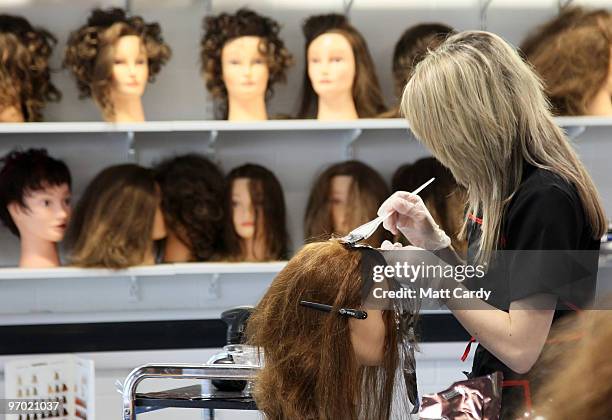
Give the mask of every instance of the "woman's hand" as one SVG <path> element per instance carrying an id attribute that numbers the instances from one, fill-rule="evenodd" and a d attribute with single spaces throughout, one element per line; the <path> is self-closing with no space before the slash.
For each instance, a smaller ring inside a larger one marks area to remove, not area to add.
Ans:
<path id="1" fill-rule="evenodd" d="M 435 222 L 422 200 L 420 196 L 408 192 L 398 191 L 393 194 L 382 204 L 377 213 L 380 217 L 392 213 L 383 222 L 383 227 L 394 234 L 402 233 L 414 246 L 432 251 L 449 247 L 451 243 L 450 239 L 445 233 Z"/>

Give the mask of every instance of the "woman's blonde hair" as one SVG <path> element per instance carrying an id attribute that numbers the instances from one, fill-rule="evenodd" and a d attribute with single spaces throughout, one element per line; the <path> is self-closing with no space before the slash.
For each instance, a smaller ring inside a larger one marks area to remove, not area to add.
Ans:
<path id="1" fill-rule="evenodd" d="M 467 188 L 468 213 L 483 215 L 482 234 L 476 259 L 480 263 L 487 262 L 499 243 L 503 212 L 521 183 L 525 163 L 553 172 L 576 187 L 594 238 L 598 238 L 606 232 L 607 224 L 599 194 L 590 177 L 564 133 L 554 122 L 540 80 L 512 47 L 495 34 L 479 31 L 466 31 L 450 37 L 416 66 L 414 74 L 405 87 L 401 103 L 401 111 L 409 123 L 414 135 L 426 145 L 440 162 L 449 168 L 458 182 Z M 467 220 L 463 222 L 461 237 L 466 235 Z"/>

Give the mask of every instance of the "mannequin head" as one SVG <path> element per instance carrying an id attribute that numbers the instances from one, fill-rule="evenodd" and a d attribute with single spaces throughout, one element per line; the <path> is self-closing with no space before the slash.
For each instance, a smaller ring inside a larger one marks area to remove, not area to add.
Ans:
<path id="1" fill-rule="evenodd" d="M 122 108 L 131 101 L 140 101 L 148 82 L 152 82 L 171 55 L 170 47 L 163 41 L 159 24 L 155 23 L 148 24 L 140 16 L 127 16 L 122 9 L 115 8 L 106 10 L 97 9 L 93 11 L 86 24 L 71 34 L 68 41 L 64 62 L 64 66 L 70 69 L 76 79 L 81 98 L 92 97 L 100 108 L 106 121 L 117 121 L 117 108 Z"/>
<path id="2" fill-rule="evenodd" d="M 580 8 L 571 8 L 562 11 L 560 15 L 539 29 L 525 40 L 521 49 L 543 80 L 546 92 L 553 106 L 553 111 L 558 115 L 605 115 L 612 116 L 612 106 L 611 102 L 612 92 L 612 16 L 605 10 L 588 11 Z"/>
<path id="3" fill-rule="evenodd" d="M 292 57 L 279 36 L 280 28 L 277 22 L 270 18 L 262 16 L 244 7 L 233 14 L 222 13 L 217 16 L 209 16 L 204 19 L 204 34 L 202 38 L 200 53 L 202 73 L 208 90 L 218 102 L 218 111 L 224 120 L 228 117 L 228 102 L 271 98 L 275 83 L 286 81 L 286 71 L 292 63 Z"/>
<path id="4" fill-rule="evenodd" d="M 464 212 L 467 198 L 463 189 L 458 186 L 450 171 L 432 157 L 420 159 L 413 163 L 400 166 L 395 172 L 392 178 L 392 191 L 413 191 L 432 177 L 436 178 L 435 182 L 419 193 L 434 219 L 451 238 L 453 247 L 460 255 L 466 252 L 467 245 L 465 240 L 458 238 L 464 218 Z"/>
<path id="5" fill-rule="evenodd" d="M 321 239 L 327 238 L 331 235 L 343 236 L 358 226 L 376 217 L 377 210 L 382 203 L 389 195 L 389 190 L 379 173 L 369 166 L 359 161 L 347 161 L 332 165 L 321 174 L 315 181 L 311 190 L 305 217 L 305 236 L 307 240 L 312 238 Z M 379 246 L 389 235 L 381 228 L 367 241 L 373 246 Z"/>
<path id="6" fill-rule="evenodd" d="M 50 75 L 49 58 L 57 41 L 53 35 L 44 29 L 32 27 L 28 21 L 22 17 L 0 14 L 0 122 L 42 121 L 42 111 L 47 101 L 59 101 L 62 95 L 51 82 Z"/>
<path id="7" fill-rule="evenodd" d="M 355 109 L 359 118 L 369 118 L 377 115 L 384 111 L 385 107 L 373 62 L 364 38 L 342 15 L 331 14 L 325 15 L 313 16 L 307 19 L 303 26 L 303 31 L 305 38 L 305 60 L 307 64 L 303 82 L 302 100 L 299 113 L 300 118 L 311 118 L 317 115 L 318 99 L 323 98 L 333 98 L 339 95 L 348 95 L 352 97 Z"/>
<path id="8" fill-rule="evenodd" d="M 66 245 L 69 251 L 71 263 L 75 266 L 120 269 L 135 265 L 154 264 L 154 241 L 162 239 L 166 236 L 165 224 L 161 210 L 161 194 L 152 171 L 134 164 L 123 164 L 109 167 L 98 174 L 87 187 L 76 208 L 66 236 Z"/>
<path id="9" fill-rule="evenodd" d="M 337 241 L 325 241 L 306 245 L 295 255 L 275 278 L 264 296 L 258 304 L 248 322 L 246 335 L 248 343 L 262 348 L 265 360 L 265 364 L 255 380 L 254 396 L 258 406 L 267 418 L 316 419 L 346 419 L 350 418 L 385 419 L 391 418 L 391 406 L 394 396 L 396 372 L 400 363 L 398 348 L 399 337 L 396 312 L 391 310 L 373 310 L 364 305 L 362 294 L 365 289 L 362 277 L 364 260 L 362 251 L 347 248 Z M 367 309 L 367 319 L 342 318 L 337 312 L 328 313 L 321 312 L 299 305 L 302 300 L 332 305 L 336 311 L 340 308 Z"/>
<path id="10" fill-rule="evenodd" d="M 412 26 L 405 31 L 395 45 L 393 56 L 392 69 L 395 91 L 395 95 L 399 100 L 403 89 L 412 74 L 414 67 L 427 53 L 429 49 L 434 49 L 442 43 L 447 36 L 455 33 L 454 29 L 444 24 L 438 23 L 427 23 Z"/>
<path id="11" fill-rule="evenodd" d="M 230 259 L 264 261 L 286 259 L 288 251 L 287 247 L 288 237 L 286 226 L 286 214 L 284 196 L 281 185 L 273 173 L 260 165 L 246 164 L 232 170 L 226 177 L 227 192 L 225 201 L 227 218 L 224 236 L 224 241 L 226 248 L 226 257 Z"/>
<path id="12" fill-rule="evenodd" d="M 58 243 L 62 240 L 71 212 L 70 202 L 71 196 L 71 178 L 70 173 L 65 163 L 50 157 L 44 149 L 30 149 L 25 151 L 12 151 L 1 159 L 2 167 L 0 171 L 0 218 L 5 226 L 15 235 L 21 238 L 27 237 L 37 241 Z"/>
<path id="13" fill-rule="evenodd" d="M 169 253 L 170 239 L 174 235 L 189 251 L 190 257 L 182 261 L 205 261 L 210 259 L 215 251 L 219 248 L 222 230 L 225 222 L 223 205 L 224 191 L 224 178 L 217 166 L 204 156 L 196 154 L 189 154 L 167 159 L 156 165 L 154 169 L 157 182 L 161 188 L 162 196 L 162 208 L 168 232 L 168 240 L 166 244 L 166 257 Z"/>

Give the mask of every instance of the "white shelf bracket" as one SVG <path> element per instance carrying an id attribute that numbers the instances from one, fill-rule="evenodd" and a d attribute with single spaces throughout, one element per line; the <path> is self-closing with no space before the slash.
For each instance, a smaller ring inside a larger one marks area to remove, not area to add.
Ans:
<path id="1" fill-rule="evenodd" d="M 586 130 L 586 126 L 565 126 L 567 127 L 563 127 L 563 129 L 568 137 L 572 140 L 576 139 L 582 135 Z"/>
<path id="2" fill-rule="evenodd" d="M 215 163 L 219 163 L 216 156 L 216 145 L 219 133 L 218 130 L 211 130 L 209 134 L 208 144 L 206 150 L 206 154 L 210 156 Z"/>
<path id="3" fill-rule="evenodd" d="M 136 150 L 134 146 L 135 142 L 135 132 L 133 131 L 129 131 L 125 134 L 127 135 L 128 157 L 128 161 L 132 163 L 138 163 L 138 158 Z"/>
<path id="4" fill-rule="evenodd" d="M 344 14 L 348 19 L 354 2 L 354 0 L 343 0 L 343 8 Z"/>
<path id="5" fill-rule="evenodd" d="M 211 277 L 207 288 L 205 294 L 205 300 L 215 300 L 220 298 L 220 282 L 219 284 L 220 274 L 215 272 Z"/>
<path id="6" fill-rule="evenodd" d="M 350 160 L 354 159 L 354 143 L 359 137 L 362 133 L 362 129 L 351 129 L 347 136 L 347 140 L 345 146 L 345 158 L 346 160 Z"/>
<path id="7" fill-rule="evenodd" d="M 140 300 L 140 286 L 138 278 L 136 276 L 132 275 L 131 277 L 130 275 L 130 281 L 128 295 L 128 302 L 134 303 L 135 302 L 139 302 Z"/>
<path id="8" fill-rule="evenodd" d="M 486 32 L 487 28 L 487 18 L 488 18 L 487 14 L 489 7 L 492 2 L 492 0 L 480 0 L 480 16 L 479 14 L 480 22 L 480 29 Z"/>

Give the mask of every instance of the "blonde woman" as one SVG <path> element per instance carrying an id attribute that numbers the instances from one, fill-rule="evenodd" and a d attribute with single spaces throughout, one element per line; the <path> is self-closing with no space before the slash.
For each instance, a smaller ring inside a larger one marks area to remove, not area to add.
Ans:
<path id="1" fill-rule="evenodd" d="M 553 120 L 539 80 L 511 46 L 494 34 L 474 31 L 453 35 L 415 67 L 415 73 L 404 89 L 401 110 L 415 135 L 467 190 L 467 212 L 461 234 L 468 239 L 468 265 L 481 265 L 487 269 L 486 276 L 461 283 L 453 282 L 450 298 L 443 300 L 457 319 L 479 344 L 474 357 L 472 376 L 480 376 L 496 371 L 503 371 L 505 383 L 502 407 L 504 418 L 510 418 L 511 412 L 529 405 L 529 383 L 524 380 L 540 356 L 553 322 L 570 308 L 586 305 L 595 292 L 599 239 L 605 231 L 607 223 L 599 195 L 590 177 L 564 134 Z M 420 197 L 406 192 L 395 192 L 379 209 L 378 215 L 393 213 L 384 223 L 385 228 L 396 234 L 400 231 L 414 245 L 448 256 L 452 254 L 449 237 L 436 225 Z M 572 286 L 576 267 L 572 258 L 582 252 L 589 256 L 582 261 L 587 272 L 580 283 L 580 297 L 563 292 L 563 286 Z M 463 291 L 491 290 L 490 299 L 463 298 Z M 501 274 L 496 258 L 504 259 L 505 267 Z M 519 255 L 517 250 L 530 250 Z"/>

